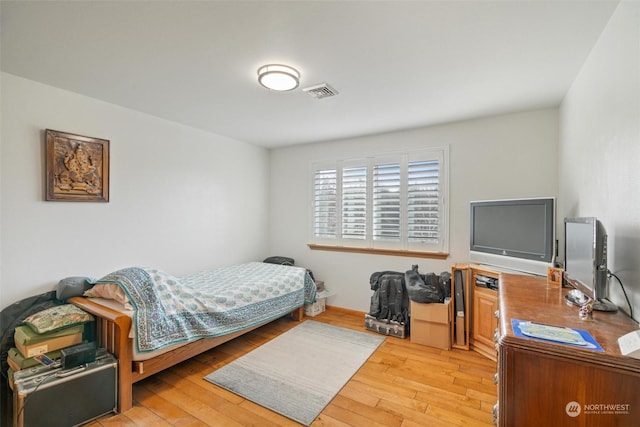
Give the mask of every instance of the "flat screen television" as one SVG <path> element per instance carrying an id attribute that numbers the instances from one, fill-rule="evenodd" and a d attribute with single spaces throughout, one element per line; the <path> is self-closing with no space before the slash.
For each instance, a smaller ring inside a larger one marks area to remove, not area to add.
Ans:
<path id="1" fill-rule="evenodd" d="M 595 300 L 594 309 L 604 311 L 616 311 L 617 307 L 608 300 L 607 237 L 605 226 L 595 217 L 564 218 L 565 246 L 564 277 L 566 282 L 586 295 Z"/>
<path id="2" fill-rule="evenodd" d="M 544 276 L 547 276 L 547 267 L 554 265 L 556 253 L 555 220 L 555 199 L 551 197 L 544 198 L 513 199 L 482 201 L 474 201 L 470 203 L 470 260 L 477 263 L 486 264 L 504 269 Z"/>

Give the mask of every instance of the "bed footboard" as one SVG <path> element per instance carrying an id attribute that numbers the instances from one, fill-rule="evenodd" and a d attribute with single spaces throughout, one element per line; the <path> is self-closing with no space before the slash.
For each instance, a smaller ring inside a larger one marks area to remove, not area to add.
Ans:
<path id="1" fill-rule="evenodd" d="M 132 391 L 132 351 L 131 338 L 129 338 L 129 334 L 131 327 L 131 318 L 123 314 L 98 304 L 86 298 L 80 297 L 72 297 L 67 301 L 96 316 L 96 335 L 97 345 L 104 348 L 116 357 L 118 361 L 118 412 L 122 412 L 132 407 L 133 402 Z"/>

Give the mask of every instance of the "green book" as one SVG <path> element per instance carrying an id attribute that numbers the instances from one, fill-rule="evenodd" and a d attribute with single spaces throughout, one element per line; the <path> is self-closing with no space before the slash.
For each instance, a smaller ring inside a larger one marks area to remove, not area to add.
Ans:
<path id="1" fill-rule="evenodd" d="M 81 343 L 83 338 L 83 325 L 79 325 L 51 333 L 37 334 L 28 326 L 21 326 L 16 328 L 14 336 L 15 346 L 23 355 L 28 358 L 50 352 Z"/>
<path id="2" fill-rule="evenodd" d="M 16 327 L 14 337 L 15 342 L 24 345 L 29 345 L 57 338 L 80 333 L 81 335 L 84 330 L 84 325 L 82 324 L 77 325 L 54 331 L 41 334 L 36 333 L 32 328 L 26 325 Z"/>
<path id="3" fill-rule="evenodd" d="M 14 366 L 20 369 L 25 369 L 34 366 L 38 365 L 41 363 L 33 357 L 28 358 L 23 355 L 18 349 L 14 348 L 10 348 L 8 352 L 8 360 L 12 361 Z M 45 353 L 50 359 L 55 360 L 60 358 L 60 351 L 56 350 L 51 352 Z"/>

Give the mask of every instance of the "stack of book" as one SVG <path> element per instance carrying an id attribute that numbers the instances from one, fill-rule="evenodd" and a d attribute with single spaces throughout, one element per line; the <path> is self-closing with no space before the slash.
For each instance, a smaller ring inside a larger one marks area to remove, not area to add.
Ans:
<path id="1" fill-rule="evenodd" d="M 36 357 L 43 354 L 53 360 L 60 358 L 60 350 L 83 342 L 84 324 L 77 325 L 54 331 L 40 334 L 36 332 L 28 325 L 18 326 L 15 330 L 14 338 L 15 344 L 15 348 L 11 348 L 8 353 L 7 362 L 9 366 L 13 371 L 17 371 L 41 364 Z"/>

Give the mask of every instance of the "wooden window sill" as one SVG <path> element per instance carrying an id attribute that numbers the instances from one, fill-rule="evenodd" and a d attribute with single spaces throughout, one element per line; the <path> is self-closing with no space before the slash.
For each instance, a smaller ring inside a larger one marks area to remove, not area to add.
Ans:
<path id="1" fill-rule="evenodd" d="M 358 253 L 382 255 L 425 258 L 446 260 L 450 254 L 439 252 L 428 252 L 408 250 L 381 249 L 350 247 L 313 244 L 308 244 L 308 247 L 312 250 L 334 251 L 341 252 Z"/>

